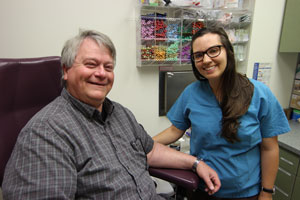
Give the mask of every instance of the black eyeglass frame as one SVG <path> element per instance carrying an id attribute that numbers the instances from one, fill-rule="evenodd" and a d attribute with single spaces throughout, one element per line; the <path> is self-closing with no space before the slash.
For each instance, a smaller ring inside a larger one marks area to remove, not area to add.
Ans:
<path id="1" fill-rule="evenodd" d="M 221 53 L 221 47 L 224 45 L 216 45 L 214 46 L 213 46 L 207 49 L 207 50 L 202 52 L 197 52 L 193 53 L 191 57 L 194 62 L 199 62 L 203 61 L 205 54 L 209 57 L 212 58 L 214 58 L 220 55 Z M 214 56 L 209 55 L 208 51 L 209 53 L 209 50 L 213 49 L 211 48 L 216 48 L 217 46 L 219 50 L 219 53 L 216 55 L 212 55 Z M 202 59 L 200 60 L 196 60 L 194 57 L 195 54 L 199 54 L 200 53 L 202 54 Z"/>

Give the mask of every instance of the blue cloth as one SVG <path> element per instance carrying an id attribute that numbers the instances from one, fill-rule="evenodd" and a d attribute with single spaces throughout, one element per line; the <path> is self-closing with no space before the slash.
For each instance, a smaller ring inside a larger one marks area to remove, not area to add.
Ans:
<path id="1" fill-rule="evenodd" d="M 197 81 L 189 85 L 183 92 L 169 111 L 167 116 L 174 126 L 181 130 L 185 130 L 191 126 L 190 154 L 204 159 L 204 161 L 218 173 L 222 185 L 220 189 L 214 196 L 228 198 L 250 197 L 259 193 L 261 184 L 260 151 L 259 145 L 263 138 L 273 137 L 290 131 L 289 125 L 282 108 L 268 87 L 262 83 L 251 79 L 254 86 L 254 93 L 248 111 L 240 119 L 241 124 L 238 130 L 238 136 L 242 142 L 229 143 L 220 135 L 221 131 L 221 126 L 222 112 L 218 102 L 208 82 L 209 81 Z M 204 189 L 204 181 L 199 187 Z"/>

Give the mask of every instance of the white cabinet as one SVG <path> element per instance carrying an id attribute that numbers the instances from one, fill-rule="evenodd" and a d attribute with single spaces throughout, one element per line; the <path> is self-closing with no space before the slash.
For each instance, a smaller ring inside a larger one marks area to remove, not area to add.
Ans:
<path id="1" fill-rule="evenodd" d="M 201 28 L 205 27 L 214 22 L 220 22 L 227 32 L 234 47 L 236 58 L 238 62 L 243 63 L 247 58 L 247 52 L 253 8 L 254 0 L 249 0 L 235 7 L 229 4 L 231 6 L 213 7 L 208 8 L 204 7 L 178 6 L 152 6 L 140 3 L 138 8 L 137 33 L 137 67 L 154 66 L 167 66 L 171 65 L 178 66 L 190 65 L 190 42 L 193 34 Z"/>

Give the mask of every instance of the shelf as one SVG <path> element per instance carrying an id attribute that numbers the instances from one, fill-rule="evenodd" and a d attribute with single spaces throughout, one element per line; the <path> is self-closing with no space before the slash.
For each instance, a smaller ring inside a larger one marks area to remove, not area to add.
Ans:
<path id="1" fill-rule="evenodd" d="M 218 10 L 226 12 L 243 13 L 248 13 L 253 11 L 248 8 L 238 8 L 220 7 L 210 8 L 198 6 L 190 7 L 192 6 L 153 6 L 142 4 L 140 4 L 140 9 L 151 10 L 164 10 L 162 11 L 169 10 L 195 10 L 193 11 L 201 10 L 205 10 L 210 11 Z"/>
<path id="2" fill-rule="evenodd" d="M 176 38 L 141 38 L 142 41 L 155 41 L 153 40 L 158 41 L 172 41 L 172 42 L 176 41 L 180 41 L 180 39 Z"/>
<path id="3" fill-rule="evenodd" d="M 200 29 L 207 26 L 213 22 L 218 22 L 222 24 L 228 35 L 234 47 L 235 56 L 238 62 L 244 62 L 246 59 L 247 46 L 249 39 L 249 28 L 251 24 L 252 14 L 251 7 L 235 8 L 216 8 L 168 6 L 153 6 L 140 4 L 138 8 L 137 27 L 137 67 L 148 66 L 183 65 L 190 65 L 190 43 L 193 35 Z M 246 2 L 250 0 L 243 0 Z"/>

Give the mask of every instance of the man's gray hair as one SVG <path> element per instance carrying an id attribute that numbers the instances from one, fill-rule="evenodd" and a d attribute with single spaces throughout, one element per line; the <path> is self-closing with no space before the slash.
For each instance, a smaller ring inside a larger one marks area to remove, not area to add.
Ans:
<path id="1" fill-rule="evenodd" d="M 116 60 L 116 51 L 114 45 L 111 40 L 108 36 L 100 32 L 93 30 L 80 30 L 78 35 L 66 41 L 62 50 L 61 55 L 61 64 L 62 68 L 64 66 L 68 68 L 72 67 L 72 66 L 74 62 L 80 46 L 84 39 L 88 38 L 92 39 L 97 42 L 100 46 L 105 46 L 110 52 L 113 59 L 115 66 Z M 62 80 L 64 86 L 65 85 L 64 81 L 62 76 Z"/>

